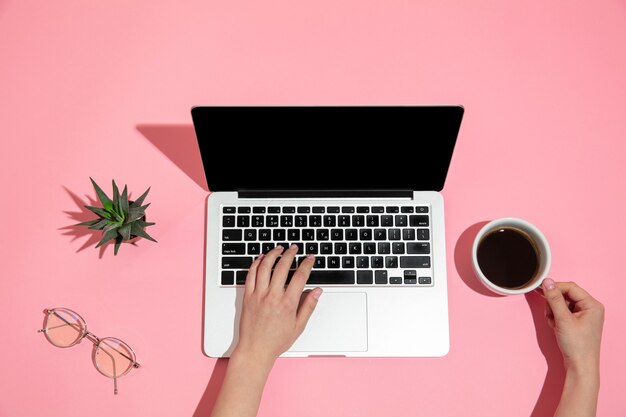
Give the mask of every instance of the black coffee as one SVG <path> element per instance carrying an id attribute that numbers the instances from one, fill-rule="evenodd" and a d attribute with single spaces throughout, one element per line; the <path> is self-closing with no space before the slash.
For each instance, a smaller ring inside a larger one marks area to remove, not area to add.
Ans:
<path id="1" fill-rule="evenodd" d="M 535 278 L 539 268 L 539 255 L 534 243 L 526 233 L 518 229 L 509 227 L 501 227 L 486 234 L 479 243 L 477 251 L 477 258 L 480 269 L 487 279 L 497 286 L 510 289 L 514 289 L 523 287 Z"/>

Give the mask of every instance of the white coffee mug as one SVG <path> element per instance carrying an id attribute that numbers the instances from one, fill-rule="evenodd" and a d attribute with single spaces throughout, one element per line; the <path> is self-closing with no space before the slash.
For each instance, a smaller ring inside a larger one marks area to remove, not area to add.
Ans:
<path id="1" fill-rule="evenodd" d="M 479 231 L 474 240 L 472 251 L 472 263 L 475 274 L 484 285 L 490 290 L 496 293 L 504 295 L 511 295 L 528 293 L 540 286 L 543 280 L 547 276 L 551 263 L 551 251 L 547 240 L 541 231 L 536 227 L 530 223 L 522 219 L 509 217 L 497 219 L 488 223 Z M 484 275 L 479 266 L 477 255 L 479 244 L 482 238 L 487 234 L 495 230 L 504 227 L 508 227 L 521 230 L 527 234 L 533 241 L 538 252 L 539 258 L 539 263 L 538 270 L 534 278 L 522 287 L 513 289 L 501 287 L 493 283 Z"/>

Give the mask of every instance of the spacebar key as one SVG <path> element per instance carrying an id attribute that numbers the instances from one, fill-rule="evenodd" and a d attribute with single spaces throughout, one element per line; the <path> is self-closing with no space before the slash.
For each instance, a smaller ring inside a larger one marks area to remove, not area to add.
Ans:
<path id="1" fill-rule="evenodd" d="M 309 280 L 307 281 L 307 285 L 321 285 L 354 284 L 355 282 L 355 275 L 354 271 L 350 270 L 339 270 L 327 271 L 313 270 L 310 274 Z"/>
<path id="2" fill-rule="evenodd" d="M 253 261 L 253 257 L 236 257 L 222 256 L 222 269 L 248 269 Z"/>

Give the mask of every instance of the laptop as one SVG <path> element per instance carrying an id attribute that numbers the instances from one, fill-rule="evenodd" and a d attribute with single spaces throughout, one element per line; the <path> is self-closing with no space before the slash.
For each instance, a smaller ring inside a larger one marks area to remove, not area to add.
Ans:
<path id="1" fill-rule="evenodd" d="M 460 105 L 437 106 L 225 106 L 193 107 L 192 116 L 210 193 L 207 205 L 203 350 L 209 357 L 229 357 L 236 345 L 243 293 L 247 269 L 254 258 L 278 245 L 298 244 L 300 250 L 294 268 L 305 254 L 316 254 L 316 261 L 307 288 L 321 287 L 325 290 L 304 332 L 283 357 L 329 356 L 366 357 L 436 357 L 446 355 L 449 349 L 449 335 L 443 199 L 441 195 L 464 111 Z"/>

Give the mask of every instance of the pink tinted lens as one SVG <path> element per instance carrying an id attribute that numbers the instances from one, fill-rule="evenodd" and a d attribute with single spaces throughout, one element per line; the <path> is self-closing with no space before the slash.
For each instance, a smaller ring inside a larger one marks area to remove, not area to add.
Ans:
<path id="1" fill-rule="evenodd" d="M 105 338 L 100 340 L 100 342 L 94 354 L 94 361 L 95 365 L 100 372 L 106 376 L 111 377 L 119 377 L 127 373 L 130 369 L 135 361 L 134 354 L 128 345 L 118 339 L 112 338 Z"/>
<path id="2" fill-rule="evenodd" d="M 75 313 L 69 310 L 63 309 L 55 309 L 50 311 L 47 317 L 45 326 L 46 336 L 51 343 L 59 347 L 69 347 L 81 340 L 85 330 L 85 325 L 82 319 Z"/>

